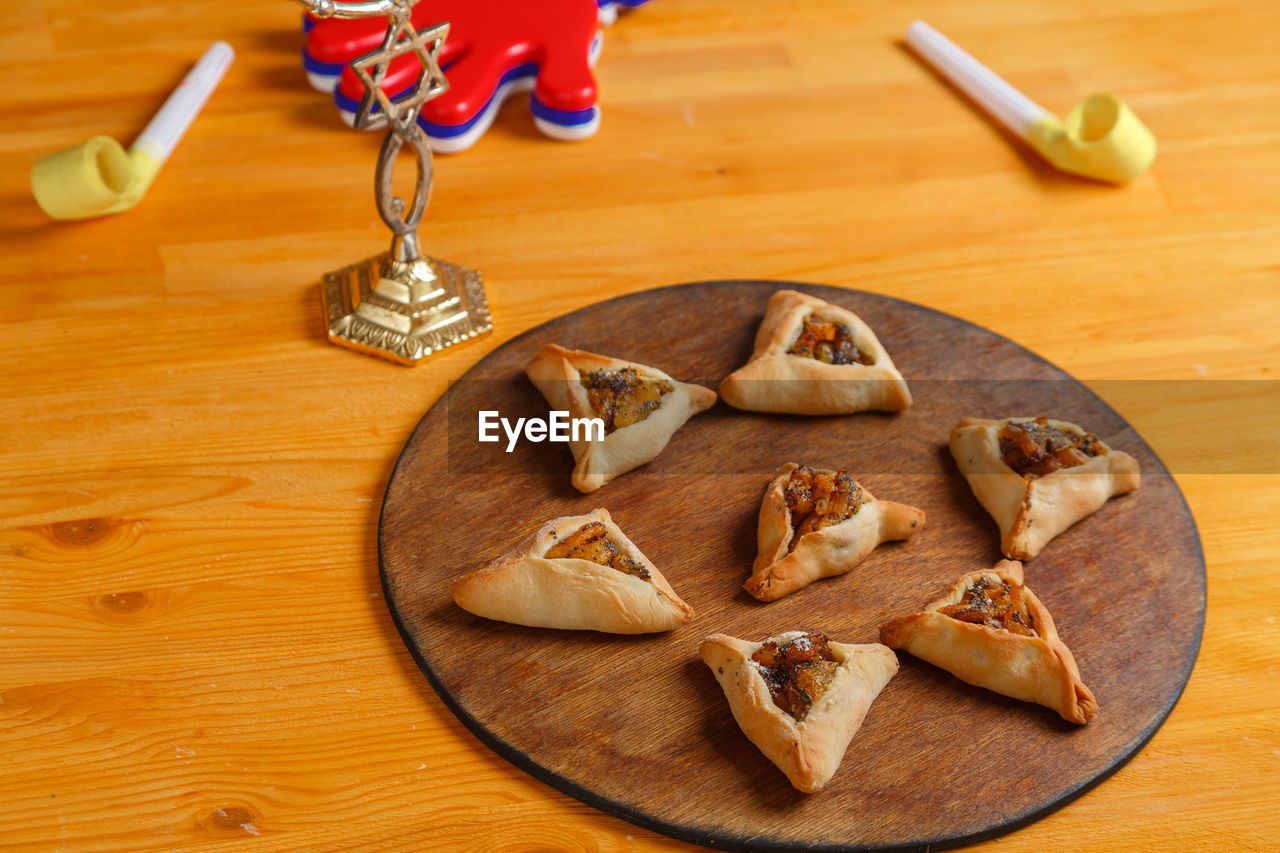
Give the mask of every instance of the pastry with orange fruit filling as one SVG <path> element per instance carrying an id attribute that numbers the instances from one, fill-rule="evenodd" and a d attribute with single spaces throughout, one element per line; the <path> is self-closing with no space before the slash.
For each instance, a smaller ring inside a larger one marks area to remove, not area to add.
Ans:
<path id="1" fill-rule="evenodd" d="M 527 626 L 595 630 L 610 633 L 630 634 L 667 631 L 692 620 L 695 611 L 676 594 L 662 574 L 619 529 L 605 509 L 596 509 L 591 514 L 553 519 L 510 552 L 481 569 L 459 577 L 452 583 L 451 594 L 459 607 L 483 617 Z"/>
<path id="2" fill-rule="evenodd" d="M 1099 708 L 1096 699 L 1082 681 L 1074 657 L 1060 639 L 1050 613 L 1025 584 L 1021 562 L 1004 560 L 990 570 L 971 572 L 961 577 L 942 597 L 928 604 L 923 611 L 896 618 L 880 629 L 880 640 L 887 646 L 908 652 L 947 671 L 966 682 L 1020 700 L 1037 703 L 1057 711 L 1066 720 L 1083 725 L 1091 720 Z"/>
<path id="3" fill-rule="evenodd" d="M 821 578 L 846 573 L 867 558 L 875 547 L 886 541 L 908 539 L 924 526 L 925 513 L 915 507 L 877 499 L 847 472 L 812 468 L 789 462 L 780 468 L 766 489 L 759 514 L 758 533 L 758 554 L 745 590 L 761 601 L 774 601 Z"/>
<path id="4" fill-rule="evenodd" d="M 750 740 L 783 772 L 798 790 L 811 794 L 822 788 L 835 773 L 849 744 L 864 721 L 871 704 L 899 668 L 894 652 L 880 644 L 848 645 L 832 641 L 826 635 L 792 631 L 756 644 L 720 633 L 707 637 L 700 647 L 700 657 L 710 667 L 727 698 L 735 720 Z"/>
<path id="5" fill-rule="evenodd" d="M 673 435 L 690 417 L 713 406 L 717 393 L 701 386 L 677 381 L 662 371 L 646 365 L 550 344 L 543 346 L 526 367 L 526 374 L 556 411 L 569 411 L 571 419 L 599 418 L 605 423 L 603 440 L 591 440 L 583 435 L 568 442 L 576 464 L 572 476 L 572 486 L 583 492 L 592 492 L 616 477 L 658 457 Z"/>
<path id="6" fill-rule="evenodd" d="M 1102 507 L 1111 497 L 1140 488 L 1139 464 L 1132 456 L 1108 446 L 1096 436 L 1073 423 L 1045 418 L 1009 418 L 998 420 L 965 418 L 951 431 L 950 450 L 976 497 L 1000 527 L 1002 552 L 1007 558 L 1025 560 L 1036 556 L 1054 537 Z"/>
<path id="7" fill-rule="evenodd" d="M 784 289 L 772 295 L 756 336 L 753 351 L 748 363 L 731 374 L 718 387 L 723 400 L 736 408 L 757 411 L 818 415 L 847 414 L 867 410 L 903 410 L 913 402 L 907 384 L 871 328 L 853 312 L 810 295 Z"/>

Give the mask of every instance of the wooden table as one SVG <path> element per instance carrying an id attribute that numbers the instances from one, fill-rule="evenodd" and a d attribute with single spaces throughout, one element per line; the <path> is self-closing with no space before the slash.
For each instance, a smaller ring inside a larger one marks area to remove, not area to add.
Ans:
<path id="1" fill-rule="evenodd" d="M 541 321 L 597 300 L 658 285 L 714 278 L 778 278 L 856 287 L 929 305 L 1008 335 L 1105 391 L 1106 380 L 1201 380 L 1206 404 L 1169 423 L 1158 403 L 1113 399 L 1175 471 L 1200 526 L 1209 571 L 1209 610 L 1200 659 L 1182 700 L 1154 740 L 1111 779 L 1049 818 L 985 846 L 1002 849 L 1262 849 L 1280 833 L 1280 571 L 1280 476 L 1208 456 L 1178 468 L 1223 423 L 1214 380 L 1272 380 L 1280 346 L 1280 8 L 1269 0 L 1046 4 L 1004 0 L 973 4 L 660 0 L 611 27 L 598 68 L 604 117 L 599 136 L 581 145 L 549 142 L 534 130 L 524 103 L 511 102 L 473 151 L 437 160 L 437 186 L 422 237 L 431 253 L 484 271 L 496 333 L 410 369 L 328 345 L 318 303 L 318 277 L 386 246 L 370 192 L 379 136 L 352 133 L 301 77 L 298 10 L 281 0 L 246 0 L 199 9 L 121 0 L 53 4 L 9 4 L 0 41 L 3 287 L 0 291 L 0 472 L 0 850 L 692 850 L 592 809 L 528 777 L 486 749 L 443 706 L 405 651 L 380 594 L 375 538 L 380 499 L 399 449 L 432 400 L 486 352 Z M 1004 137 L 899 44 L 910 16 L 925 17 L 1058 113 L 1095 90 L 1119 91 L 1161 140 L 1155 169 L 1121 190 L 1054 174 Z M 236 48 L 237 62 L 145 200 L 130 213 L 74 224 L 49 222 L 32 202 L 26 176 L 38 156 L 104 132 L 128 143 L 199 54 L 216 37 Z"/>

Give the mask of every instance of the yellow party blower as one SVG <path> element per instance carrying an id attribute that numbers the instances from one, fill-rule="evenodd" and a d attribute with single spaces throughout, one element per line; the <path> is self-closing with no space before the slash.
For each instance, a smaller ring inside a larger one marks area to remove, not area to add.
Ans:
<path id="1" fill-rule="evenodd" d="M 114 140 L 107 136 L 96 136 L 83 143 L 44 157 L 31 169 L 31 184 L 37 203 L 51 217 L 62 220 L 80 219 L 115 213 L 129 209 L 138 202 L 221 80 L 235 55 L 228 43 L 218 41 L 211 46 L 137 138 L 128 153 Z"/>
<path id="2" fill-rule="evenodd" d="M 1112 183 L 1124 183 L 1138 176 L 1150 166 L 1156 155 L 1156 138 L 1120 98 L 1110 94 L 1095 94 L 1085 99 L 1070 112 L 1065 122 L 1028 98 L 924 21 L 916 20 L 907 29 L 906 43 L 918 54 L 1013 133 L 1023 139 L 1054 166 L 1061 170 Z"/>

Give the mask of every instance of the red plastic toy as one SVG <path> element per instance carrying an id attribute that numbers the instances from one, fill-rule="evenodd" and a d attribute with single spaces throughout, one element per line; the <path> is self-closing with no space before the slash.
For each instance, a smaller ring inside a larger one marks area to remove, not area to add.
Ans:
<path id="1" fill-rule="evenodd" d="M 447 20 L 451 27 L 440 57 L 449 82 L 450 90 L 425 104 L 418 120 L 435 151 L 449 153 L 468 149 L 488 129 L 503 101 L 516 94 L 532 90 L 531 109 L 536 126 L 549 137 L 565 140 L 585 139 L 595 133 L 601 120 L 593 68 L 603 39 L 598 24 L 614 22 L 619 7 L 636 7 L 646 0 L 422 0 L 413 9 L 412 24 L 419 29 Z M 313 87 L 333 94 L 344 120 L 350 125 L 364 88 L 347 64 L 380 46 L 387 24 L 381 17 L 353 20 L 304 19 L 306 34 L 303 63 Z M 411 55 L 393 60 L 382 87 L 394 98 L 412 86 L 421 68 Z"/>

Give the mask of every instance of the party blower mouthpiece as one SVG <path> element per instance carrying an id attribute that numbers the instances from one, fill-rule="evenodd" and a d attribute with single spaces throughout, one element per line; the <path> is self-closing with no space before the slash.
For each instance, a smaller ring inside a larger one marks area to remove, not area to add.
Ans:
<path id="1" fill-rule="evenodd" d="M 906 43 L 918 54 L 1013 133 L 1024 140 L 1055 167 L 1064 171 L 1112 183 L 1124 183 L 1143 173 L 1155 159 L 1157 145 L 1154 135 L 1119 97 L 1109 94 L 1094 94 L 1074 107 L 1065 122 L 1028 98 L 926 22 L 917 20 L 907 28 Z"/>
<path id="2" fill-rule="evenodd" d="M 235 56 L 230 44 L 220 41 L 211 46 L 175 90 L 135 141 L 128 154 L 115 140 L 101 134 L 85 142 L 44 157 L 31 169 L 31 184 L 37 203 L 51 217 L 62 220 L 83 219 L 127 210 L 138 202 L 221 80 Z"/>

